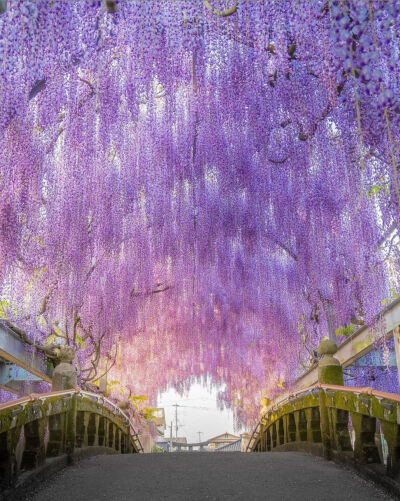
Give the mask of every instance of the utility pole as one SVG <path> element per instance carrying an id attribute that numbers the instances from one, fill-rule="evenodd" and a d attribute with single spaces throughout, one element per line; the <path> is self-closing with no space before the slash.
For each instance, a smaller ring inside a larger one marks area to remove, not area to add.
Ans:
<path id="1" fill-rule="evenodd" d="M 201 436 L 202 432 L 200 431 L 198 431 L 199 439 L 199 443 L 201 443 Z"/>
<path id="2" fill-rule="evenodd" d="M 170 452 L 172 452 L 172 428 L 173 424 L 171 420 L 170 425 Z"/>
<path id="3" fill-rule="evenodd" d="M 177 440 L 178 436 L 178 409 L 179 405 L 177 404 L 172 405 L 175 407 L 175 437 Z"/>

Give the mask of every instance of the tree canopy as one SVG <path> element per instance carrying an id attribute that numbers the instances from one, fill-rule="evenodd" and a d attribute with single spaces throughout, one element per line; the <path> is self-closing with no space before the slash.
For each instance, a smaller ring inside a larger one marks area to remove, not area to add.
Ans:
<path id="1" fill-rule="evenodd" d="M 15 327 L 26 342 L 50 356 L 61 342 L 76 347 L 81 379 L 89 383 L 98 379 L 104 369 L 133 391 L 153 398 L 170 384 L 182 389 L 195 378 L 209 377 L 212 382 L 227 384 L 220 404 L 234 406 L 239 423 L 254 418 L 262 390 L 271 394 L 289 383 L 314 362 L 313 350 L 324 335 L 333 338 L 358 324 L 377 325 L 382 305 L 397 295 L 399 260 L 398 232 L 400 193 L 398 174 L 400 118 L 399 69 L 400 1 L 379 0 L 147 0 L 113 1 L 11 0 L 1 3 L 0 30 L 0 286 L 3 321 Z"/>

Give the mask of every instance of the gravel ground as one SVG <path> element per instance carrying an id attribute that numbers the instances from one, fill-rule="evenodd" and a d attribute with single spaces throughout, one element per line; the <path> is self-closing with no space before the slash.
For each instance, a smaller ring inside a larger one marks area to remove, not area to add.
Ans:
<path id="1" fill-rule="evenodd" d="M 193 453 L 187 453 L 98 456 L 80 462 L 61 471 L 23 499 L 27 501 L 97 501 L 101 500 L 114 501 L 134 500 L 143 501 L 163 500 L 180 501 L 205 500 L 280 500 L 302 500 L 306 501 L 353 500 L 362 501 L 391 499 L 376 487 L 336 464 L 319 458 L 299 453 L 263 453 L 245 454 L 236 452 L 230 453 Z"/>

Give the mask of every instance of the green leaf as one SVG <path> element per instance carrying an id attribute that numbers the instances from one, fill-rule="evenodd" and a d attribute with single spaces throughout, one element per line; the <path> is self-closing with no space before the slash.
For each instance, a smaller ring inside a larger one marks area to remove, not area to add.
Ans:
<path id="1" fill-rule="evenodd" d="M 76 337 L 76 341 L 79 345 L 82 350 L 85 348 L 85 343 L 82 337 L 80 337 L 77 333 Z"/>
<path id="2" fill-rule="evenodd" d="M 0 318 L 5 319 L 7 318 L 7 311 L 9 307 L 10 306 L 8 301 L 5 300 L 1 300 L 0 303 Z"/>
<path id="3" fill-rule="evenodd" d="M 353 324 L 348 324 L 350 325 L 338 327 L 335 331 L 335 334 L 338 336 L 344 336 L 342 337 L 350 336 L 354 331 L 356 326 Z"/>
<path id="4" fill-rule="evenodd" d="M 47 336 L 46 340 L 46 344 L 50 345 L 54 343 L 55 343 L 56 339 L 56 336 L 54 335 L 51 335 Z"/>
<path id="5" fill-rule="evenodd" d="M 147 396 L 143 395 L 132 395 L 130 398 L 135 401 L 139 402 L 143 402 L 147 400 L 148 398 Z"/>
<path id="6" fill-rule="evenodd" d="M 153 415 L 156 410 L 156 408 L 144 407 L 143 410 L 143 415 L 146 420 L 150 420 L 154 417 Z"/>

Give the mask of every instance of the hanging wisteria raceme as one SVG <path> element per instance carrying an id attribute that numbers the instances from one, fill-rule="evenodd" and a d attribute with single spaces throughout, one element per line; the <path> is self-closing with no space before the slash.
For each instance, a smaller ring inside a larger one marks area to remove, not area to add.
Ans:
<path id="1" fill-rule="evenodd" d="M 400 1 L 377 0 L 231 0 L 203 0 L 87 1 L 9 0 L 0 19 L 0 159 L 1 185 L 0 268 L 2 316 L 36 352 L 55 358 L 55 349 L 63 342 L 75 346 L 82 385 L 95 384 L 105 373 L 126 388 L 126 394 L 146 394 L 154 402 L 158 393 L 171 385 L 184 390 L 194 379 L 203 377 L 226 387 L 220 405 L 234 406 L 238 422 L 247 424 L 256 416 L 261 394 L 275 395 L 315 362 L 314 349 L 324 335 L 341 342 L 339 329 L 354 324 L 378 325 L 382 304 L 398 294 L 398 238 L 400 195 L 398 173 L 400 125 L 399 56 Z M 391 389 L 392 379 L 381 378 L 384 389 Z"/>

